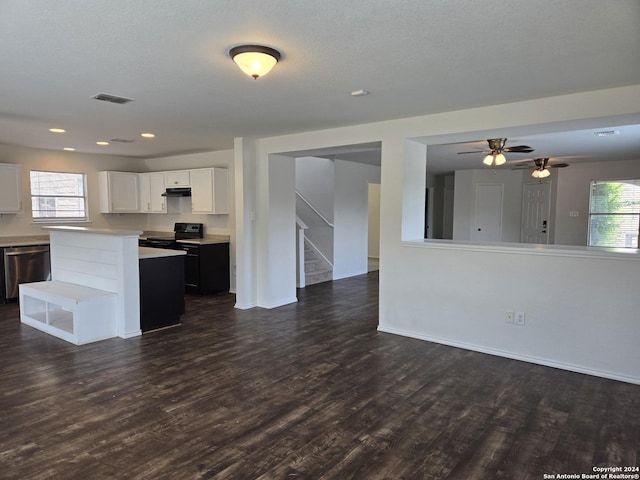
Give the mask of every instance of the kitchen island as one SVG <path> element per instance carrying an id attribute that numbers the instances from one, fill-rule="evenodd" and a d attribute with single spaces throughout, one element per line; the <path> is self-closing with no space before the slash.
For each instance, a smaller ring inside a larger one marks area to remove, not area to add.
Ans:
<path id="1" fill-rule="evenodd" d="M 146 303 L 142 311 L 147 330 L 178 323 L 180 315 L 184 312 L 184 283 L 179 274 L 183 271 L 184 251 L 138 248 L 138 231 L 62 226 L 43 227 L 50 232 L 52 282 L 35 282 L 21 285 L 21 321 L 36 328 L 79 345 L 112 337 L 128 338 L 142 334 L 141 303 Z M 165 302 L 161 315 L 153 304 Z M 104 300 L 105 306 L 95 307 L 96 302 Z M 171 308 L 166 305 L 173 301 Z"/>

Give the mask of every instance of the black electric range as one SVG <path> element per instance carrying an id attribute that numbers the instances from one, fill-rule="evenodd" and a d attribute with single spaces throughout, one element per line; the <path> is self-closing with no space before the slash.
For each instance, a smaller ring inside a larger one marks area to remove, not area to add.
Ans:
<path id="1" fill-rule="evenodd" d="M 204 225 L 201 223 L 174 223 L 174 236 L 158 237 L 148 237 L 139 241 L 140 246 L 173 249 L 182 249 L 182 246 L 177 243 L 178 240 L 193 239 L 199 239 L 204 237 Z"/>
<path id="2" fill-rule="evenodd" d="M 138 242 L 140 246 L 181 250 L 185 251 L 184 262 L 185 291 L 190 293 L 211 294 L 229 291 L 229 269 L 230 265 L 229 250 L 229 243 L 215 244 L 197 244 L 181 243 L 180 240 L 199 239 L 204 238 L 204 225 L 200 223 L 174 223 L 174 237 L 149 237 Z"/>

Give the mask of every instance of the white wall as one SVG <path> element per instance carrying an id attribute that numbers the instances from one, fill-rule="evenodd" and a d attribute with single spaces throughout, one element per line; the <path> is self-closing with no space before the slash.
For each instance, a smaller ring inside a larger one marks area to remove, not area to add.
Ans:
<path id="1" fill-rule="evenodd" d="M 638 160 L 626 161 L 611 161 L 583 163 L 573 163 L 569 168 L 557 169 L 552 172 L 557 174 L 557 189 L 555 243 L 565 245 L 586 245 L 588 234 L 589 190 L 591 180 L 598 180 L 640 179 L 640 157 Z M 572 211 L 578 212 L 578 217 L 573 217 L 568 215 Z"/>
<path id="2" fill-rule="evenodd" d="M 640 281 L 640 259 L 637 254 L 610 258 L 584 255 L 551 247 L 542 255 L 518 245 L 494 249 L 457 245 L 442 240 L 440 244 L 424 243 L 400 246 L 392 261 L 387 260 L 381 275 L 397 279 L 387 283 L 380 318 L 380 330 L 475 350 L 636 383 L 640 383 L 640 328 L 637 321 L 639 304 L 637 286 Z M 525 326 L 516 326 L 505 322 L 507 310 L 526 312 Z"/>
<path id="3" fill-rule="evenodd" d="M 592 180 L 640 179 L 640 159 L 626 161 L 572 162 L 568 168 L 552 169 L 551 182 L 551 215 L 550 222 L 551 228 L 549 242 L 558 245 L 586 246 L 588 233 L 589 187 Z M 520 242 L 520 234 L 522 194 L 523 183 L 533 181 L 526 171 L 497 171 L 495 175 L 489 170 L 462 170 L 455 173 L 454 240 L 469 240 L 473 221 L 475 197 L 475 188 L 478 183 L 501 183 L 505 185 L 503 228 L 503 242 Z M 570 216 L 571 211 L 578 212 L 578 216 Z"/>
<path id="4" fill-rule="evenodd" d="M 334 261 L 333 278 L 338 279 L 366 273 L 368 268 L 367 256 L 368 242 L 368 182 L 380 182 L 380 167 L 335 159 L 335 166 L 334 233 Z"/>
<path id="5" fill-rule="evenodd" d="M 306 224 L 305 239 L 332 265 L 334 261 L 334 226 L 335 178 L 335 162 L 329 159 L 317 157 L 297 157 L 295 161 L 295 189 L 302 197 L 296 197 L 296 215 Z"/>
<path id="6" fill-rule="evenodd" d="M 531 249 L 526 252 L 442 249 L 437 241 L 421 242 L 420 248 L 411 247 L 409 232 L 421 230 L 412 225 L 402 225 L 409 219 L 419 223 L 417 216 L 407 215 L 420 207 L 416 195 L 410 209 L 402 207 L 409 187 L 424 197 L 426 159 L 420 164 L 421 152 L 412 143 L 436 144 L 464 141 L 471 138 L 514 137 L 557 131 L 608 127 L 640 122 L 640 85 L 555 97 L 384 122 L 260 139 L 253 143 L 256 153 L 256 192 L 261 193 L 269 188 L 269 179 L 262 166 L 274 153 L 296 151 L 382 141 L 380 327 L 390 331 L 502 354 L 640 383 L 640 330 L 636 322 L 640 301 L 635 291 L 640 275 L 636 260 L 630 261 L 611 258 L 558 253 L 559 247 Z M 293 231 L 277 232 L 265 224 L 258 224 L 255 240 L 257 257 L 269 254 L 268 245 L 293 236 Z M 253 294 L 268 291 L 268 282 L 287 279 L 281 272 L 295 271 L 295 258 L 269 267 L 277 270 L 258 277 Z M 526 312 L 529 324 L 518 331 L 504 325 L 504 313 L 507 308 Z M 251 262 L 252 251 L 241 251 L 239 255 Z M 421 176 L 423 185 L 406 181 Z M 247 197 L 246 213 L 255 207 Z M 267 296 L 258 302 L 271 302 L 277 298 Z M 295 290 L 295 273 L 289 281 Z M 259 204 L 267 213 L 270 207 Z"/>
<path id="7" fill-rule="evenodd" d="M 329 159 L 317 157 L 300 157 L 295 159 L 295 178 L 296 190 L 318 210 L 329 222 L 333 223 L 334 217 L 335 173 L 335 168 L 334 161 Z"/>
<path id="8" fill-rule="evenodd" d="M 314 157 L 300 157 L 295 159 L 296 169 L 296 188 L 324 217 L 335 225 L 332 229 L 319 220 L 314 223 L 312 218 L 301 218 L 310 228 L 306 231 L 309 238 L 333 264 L 333 278 L 338 279 L 366 273 L 369 240 L 368 231 L 368 182 L 380 182 L 380 166 L 336 159 L 332 160 Z M 322 238 L 325 232 L 331 234 L 331 238 Z M 326 246 L 327 241 L 332 245 Z"/>
<path id="9" fill-rule="evenodd" d="M 37 235 L 47 234 L 42 229 L 42 224 L 36 224 L 32 223 L 29 174 L 30 170 L 45 170 L 61 172 L 87 173 L 88 212 L 91 227 L 98 228 L 129 228 L 142 230 L 145 223 L 145 215 L 141 214 L 115 215 L 104 215 L 99 212 L 98 181 L 98 171 L 106 170 L 129 171 L 136 171 L 140 168 L 144 168 L 142 160 L 128 158 L 39 149 L 0 144 L 0 163 L 22 164 L 22 196 L 23 212 L 19 214 L 5 214 L 0 216 L 0 236 Z"/>

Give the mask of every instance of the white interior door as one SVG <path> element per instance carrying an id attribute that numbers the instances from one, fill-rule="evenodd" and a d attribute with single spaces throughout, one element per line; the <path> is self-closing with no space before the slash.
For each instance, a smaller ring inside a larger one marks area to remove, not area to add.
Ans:
<path id="1" fill-rule="evenodd" d="M 521 242 L 524 243 L 547 244 L 549 239 L 550 197 L 550 182 L 542 182 L 528 183 L 524 184 L 523 193 L 523 206 L 522 219 Z"/>
<path id="2" fill-rule="evenodd" d="M 443 232 L 442 239 L 453 239 L 454 203 L 454 189 L 452 188 L 445 187 L 444 192 L 443 222 Z"/>
<path id="3" fill-rule="evenodd" d="M 476 187 L 475 217 L 471 234 L 471 240 L 475 241 L 498 242 L 502 241 L 502 222 L 503 200 L 503 184 L 478 184 Z"/>

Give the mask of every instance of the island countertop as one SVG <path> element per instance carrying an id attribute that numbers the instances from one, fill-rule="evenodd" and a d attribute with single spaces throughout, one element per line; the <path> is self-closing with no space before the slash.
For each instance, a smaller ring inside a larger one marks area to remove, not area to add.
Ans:
<path id="1" fill-rule="evenodd" d="M 138 247 L 139 253 L 139 259 L 143 259 L 156 258 L 186 255 L 186 252 L 182 250 L 176 250 L 166 249 L 151 247 Z"/>
<path id="2" fill-rule="evenodd" d="M 111 235 L 124 237 L 133 236 L 138 236 L 143 232 L 139 230 L 109 229 L 107 228 L 95 228 L 76 226 L 59 225 L 61 226 L 43 226 L 43 230 L 48 230 L 52 232 L 62 232 L 81 233 L 94 234 Z"/>

